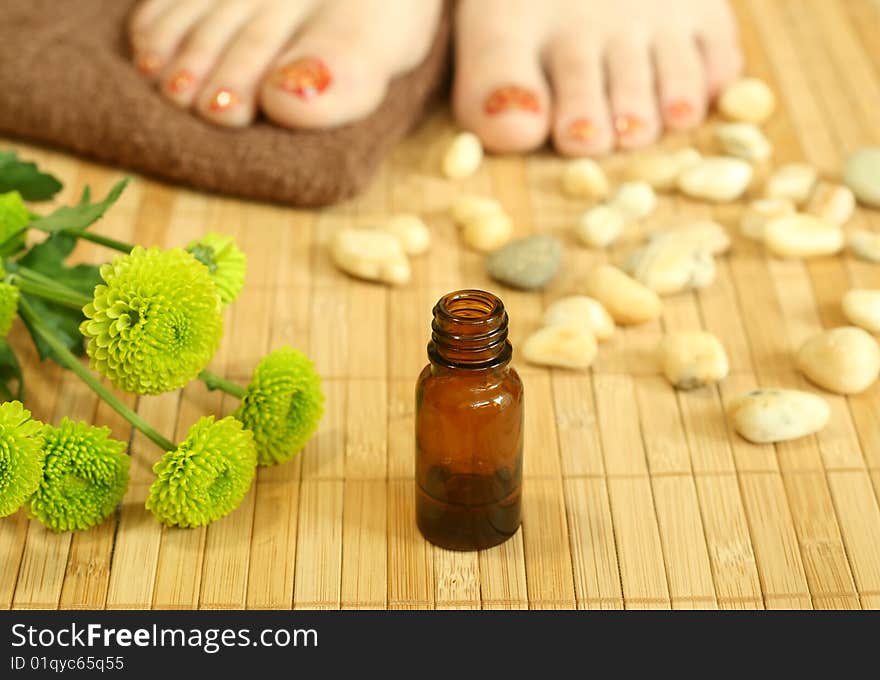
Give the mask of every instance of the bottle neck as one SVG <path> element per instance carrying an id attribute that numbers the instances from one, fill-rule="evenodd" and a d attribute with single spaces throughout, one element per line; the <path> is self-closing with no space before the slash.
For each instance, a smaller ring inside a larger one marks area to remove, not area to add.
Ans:
<path id="1" fill-rule="evenodd" d="M 506 365 L 512 358 L 512 348 L 508 338 L 508 316 L 500 299 L 490 293 L 479 290 L 460 290 L 446 295 L 440 299 L 433 309 L 432 335 L 428 347 L 428 357 L 433 364 L 455 369 L 484 370 Z"/>

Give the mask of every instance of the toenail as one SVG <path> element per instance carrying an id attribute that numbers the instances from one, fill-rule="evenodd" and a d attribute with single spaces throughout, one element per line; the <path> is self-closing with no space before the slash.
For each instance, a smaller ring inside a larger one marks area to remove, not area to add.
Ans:
<path id="1" fill-rule="evenodd" d="M 309 100 L 321 94 L 328 88 L 332 81 L 332 76 L 330 71 L 321 59 L 308 57 L 298 59 L 293 62 L 282 67 L 274 75 L 272 81 L 279 88 L 304 100 Z"/>
<path id="2" fill-rule="evenodd" d="M 190 89 L 195 81 L 195 77 L 193 73 L 185 69 L 179 71 L 167 81 L 165 86 L 168 91 L 172 93 L 180 93 Z"/>
<path id="3" fill-rule="evenodd" d="M 223 112 L 232 108 L 238 104 L 240 100 L 239 96 L 234 92 L 225 88 L 219 88 L 210 100 L 209 107 L 212 111 L 219 112 Z"/>
<path id="4" fill-rule="evenodd" d="M 537 95 L 530 90 L 514 85 L 509 85 L 494 90 L 485 101 L 484 108 L 485 112 L 490 115 L 496 115 L 506 111 L 517 110 L 538 113 L 541 108 Z"/>
<path id="5" fill-rule="evenodd" d="M 162 63 L 160 58 L 156 54 L 147 52 L 138 55 L 136 59 L 136 65 L 139 71 L 145 75 L 154 75 L 161 67 Z"/>
<path id="6" fill-rule="evenodd" d="M 694 113 L 694 108 L 690 101 L 686 99 L 677 99 L 672 102 L 666 107 L 666 111 L 669 118 L 676 119 L 682 119 L 690 117 Z"/>
<path id="7" fill-rule="evenodd" d="M 588 119 L 584 118 L 580 118 L 573 121 L 568 128 L 568 135 L 573 139 L 582 142 L 588 142 L 595 138 L 598 131 L 595 125 Z"/>
<path id="8" fill-rule="evenodd" d="M 635 115 L 629 114 L 615 115 L 614 123 L 615 131 L 619 137 L 624 137 L 632 135 L 642 130 L 646 127 L 645 121 L 641 118 Z"/>

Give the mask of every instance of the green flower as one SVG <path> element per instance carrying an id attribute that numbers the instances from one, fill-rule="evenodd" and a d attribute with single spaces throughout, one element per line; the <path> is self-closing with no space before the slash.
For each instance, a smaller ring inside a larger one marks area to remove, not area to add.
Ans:
<path id="1" fill-rule="evenodd" d="M 94 300 L 82 310 L 87 319 L 79 328 L 89 340 L 87 347 L 92 367 L 122 390 L 139 394 L 156 394 L 180 388 L 196 377 L 206 366 L 218 347 L 223 331 L 219 293 L 207 269 L 182 249 L 164 250 L 135 247 L 131 253 L 101 267 L 101 275 L 106 284 L 96 286 Z"/>
<path id="2" fill-rule="evenodd" d="M 194 527 L 206 525 L 230 513 L 242 502 L 255 476 L 256 454 L 252 433 L 244 429 L 240 422 L 229 416 L 215 422 L 212 415 L 200 419 L 190 428 L 186 440 L 174 450 L 167 452 L 153 468 L 157 478 L 151 487 L 146 506 L 161 522 L 169 526 Z"/>
<path id="3" fill-rule="evenodd" d="M 5 517 L 15 512 L 32 495 L 39 485 L 43 474 L 43 439 L 41 433 L 42 423 L 31 419 L 31 413 L 18 401 L 0 403 L 0 517 Z"/>
<path id="4" fill-rule="evenodd" d="M 189 244 L 186 249 L 196 259 L 207 267 L 218 289 L 222 303 L 228 306 L 239 294 L 244 285 L 246 268 L 246 256 L 236 245 L 231 237 L 214 234 L 209 234 Z"/>
<path id="5" fill-rule="evenodd" d="M 0 281 L 0 338 L 5 338 L 8 334 L 14 320 L 17 315 L 19 295 L 19 290 L 16 286 Z M 6 275 L 5 269 L 0 262 L 0 280 Z"/>
<path id="6" fill-rule="evenodd" d="M 25 226 L 31 221 L 31 216 L 18 190 L 0 194 L 0 244 L 5 244 L 0 251 L 1 255 L 10 255 L 24 247 L 26 234 Z"/>
<path id="7" fill-rule="evenodd" d="M 43 477 L 39 486 L 29 502 L 30 514 L 51 530 L 57 532 L 89 529 L 101 523 L 112 514 L 123 498 L 128 485 L 129 456 L 125 454 L 126 444 L 110 438 L 110 429 L 105 427 L 92 427 L 85 423 L 77 423 L 65 418 L 59 427 L 43 426 L 45 460 Z"/>
<path id="8" fill-rule="evenodd" d="M 302 353 L 286 346 L 266 356 L 256 367 L 252 380 L 238 410 L 233 414 L 255 435 L 259 465 L 269 465 L 287 461 L 300 451 L 314 431 L 323 412 L 323 395 L 320 388 L 320 378 L 310 360 Z"/>

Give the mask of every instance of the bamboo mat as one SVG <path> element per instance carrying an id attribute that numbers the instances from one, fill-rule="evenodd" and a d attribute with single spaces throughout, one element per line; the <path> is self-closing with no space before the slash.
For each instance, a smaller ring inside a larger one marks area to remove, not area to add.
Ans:
<path id="1" fill-rule="evenodd" d="M 447 183 L 436 171 L 453 126 L 441 112 L 395 151 L 366 195 L 335 209 L 312 212 L 217 198 L 138 178 L 96 230 L 141 244 L 180 245 L 209 230 L 234 234 L 250 258 L 247 289 L 228 312 L 227 333 L 213 368 L 243 382 L 264 353 L 287 342 L 310 353 L 323 377 L 327 408 L 319 433 L 293 463 L 259 471 L 257 482 L 237 512 L 203 530 L 163 529 L 142 506 L 159 451 L 69 376 L 27 354 L 28 404 L 39 418 L 55 422 L 65 415 L 110 426 L 118 438 L 131 438 L 132 486 L 117 516 L 89 533 L 53 535 L 20 514 L 0 521 L 0 608 L 880 608 L 880 384 L 850 399 L 824 394 L 832 409 L 831 422 L 820 434 L 778 446 L 749 444 L 727 429 L 722 408 L 731 395 L 758 385 L 806 386 L 793 368 L 792 349 L 818 329 L 844 323 L 838 301 L 849 286 L 880 287 L 880 268 L 845 256 L 804 262 L 775 261 L 738 235 L 731 255 L 720 261 L 718 281 L 706 291 L 667 298 L 661 322 L 624 330 L 603 346 L 590 374 L 543 370 L 519 364 L 527 395 L 523 528 L 499 548 L 477 553 L 452 553 L 424 543 L 414 524 L 413 455 L 413 386 L 425 357 L 432 303 L 444 292 L 461 287 L 486 287 L 500 292 L 510 311 L 513 346 L 538 326 L 543 307 L 562 295 L 580 292 L 586 271 L 609 255 L 576 246 L 569 229 L 584 205 L 560 195 L 561 161 L 546 152 L 523 158 L 494 158 L 464 184 Z M 737 4 L 750 73 L 772 82 L 782 105 L 766 129 L 775 144 L 777 162 L 805 159 L 834 177 L 846 153 L 861 144 L 880 142 L 880 4 L 875 0 L 744 0 Z M 462 249 L 444 208 L 463 190 L 495 195 L 515 219 L 518 234 L 555 233 L 566 242 L 564 271 L 543 294 L 501 290 L 485 278 L 480 257 Z M 413 284 L 397 291 L 348 279 L 335 270 L 327 255 L 332 231 L 391 212 L 419 212 L 431 226 L 435 243 L 429 256 L 415 260 Z M 652 351 L 664 330 L 706 328 L 724 340 L 733 372 L 719 387 L 677 394 L 660 375 Z M 197 384 L 180 392 L 128 401 L 166 436 L 177 441 L 201 414 L 234 407 Z M 60 201 L 71 202 L 88 183 L 99 196 L 124 173 L 21 144 L 8 144 L 52 170 L 67 183 Z M 652 224 L 674 215 L 713 216 L 735 232 L 739 206 L 716 207 L 665 196 Z M 880 213 L 861 210 L 851 224 L 880 229 Z M 88 260 L 107 259 L 111 253 L 84 243 L 77 255 Z M 711 133 L 707 127 L 690 136 L 694 145 L 710 148 Z M 12 336 L 17 348 L 28 346 L 20 326 Z M 629 248 L 639 235 L 631 232 L 615 252 Z M 621 158 L 610 158 L 608 172 L 619 175 Z"/>

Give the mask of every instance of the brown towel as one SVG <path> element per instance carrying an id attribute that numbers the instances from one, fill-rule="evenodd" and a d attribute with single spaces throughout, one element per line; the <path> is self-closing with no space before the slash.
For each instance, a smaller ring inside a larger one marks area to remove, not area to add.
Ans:
<path id="1" fill-rule="evenodd" d="M 347 198 L 364 187 L 391 146 L 422 118 L 428 104 L 443 86 L 446 72 L 449 31 L 449 3 L 427 59 L 413 71 L 395 79 L 381 108 L 364 120 L 329 131 L 292 131 L 261 121 L 244 130 L 228 130 L 213 126 L 163 100 L 133 67 L 126 47 L 125 24 L 134 0 L 5 0 L 0 16 L 0 132 L 55 145 L 104 161 L 200 188 L 251 198 L 285 202 L 301 206 L 325 205 Z"/>

